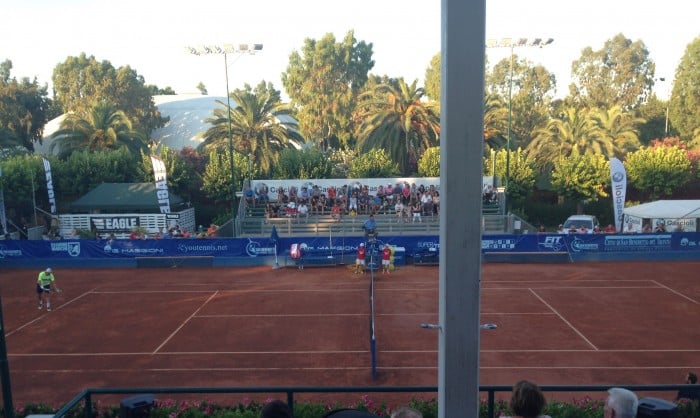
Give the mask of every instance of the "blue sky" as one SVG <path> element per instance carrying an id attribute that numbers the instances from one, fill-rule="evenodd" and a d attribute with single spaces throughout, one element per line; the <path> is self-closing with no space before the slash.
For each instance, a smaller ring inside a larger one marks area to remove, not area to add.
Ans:
<path id="1" fill-rule="evenodd" d="M 49 83 L 53 68 L 68 57 L 85 53 L 110 62 L 116 67 L 130 65 L 150 84 L 172 87 L 178 93 L 196 92 L 196 86 L 201 80 L 213 95 L 225 95 L 225 68 L 222 56 L 197 56 L 186 54 L 184 47 L 204 44 L 263 43 L 263 52 L 254 56 L 234 56 L 229 59 L 229 85 L 232 90 L 246 83 L 254 85 L 264 79 L 283 91 L 279 75 L 286 69 L 290 52 L 301 49 L 305 38 L 319 39 L 327 33 L 333 33 L 338 41 L 350 30 L 354 30 L 357 39 L 373 43 L 375 66 L 372 73 L 422 81 L 431 57 L 440 50 L 440 0 L 355 0 L 351 3 L 332 0 L 264 0 L 248 1 L 202 0 L 186 3 L 158 0 L 123 0 L 119 2 L 100 0 L 14 0 L 3 5 L 3 23 L 0 27 L 0 60 L 10 59 L 14 66 L 12 74 L 17 77 L 37 77 L 40 83 Z M 487 0 L 487 19 L 486 38 L 550 37 L 556 39 L 549 47 L 516 49 L 517 54 L 554 72 L 558 80 L 558 96 L 566 93 L 572 61 L 580 57 L 581 50 L 588 46 L 596 50 L 618 33 L 645 43 L 657 68 L 657 76 L 668 80 L 657 85 L 657 95 L 666 98 L 675 69 L 688 44 L 700 34 L 697 18 L 700 14 L 700 2 L 632 0 L 590 0 L 583 2 L 555 0 Z M 508 55 L 509 49 L 489 49 L 489 62 L 494 63 Z"/>

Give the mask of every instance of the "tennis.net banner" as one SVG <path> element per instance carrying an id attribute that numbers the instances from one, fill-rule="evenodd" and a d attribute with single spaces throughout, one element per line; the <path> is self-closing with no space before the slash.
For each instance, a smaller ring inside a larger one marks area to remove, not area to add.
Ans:
<path id="1" fill-rule="evenodd" d="M 151 155 L 151 160 L 152 162 L 155 180 L 155 185 L 157 198 L 160 210 L 160 213 L 169 213 L 171 212 L 169 200 L 169 195 L 167 183 L 166 167 L 162 159 L 155 156 Z"/>

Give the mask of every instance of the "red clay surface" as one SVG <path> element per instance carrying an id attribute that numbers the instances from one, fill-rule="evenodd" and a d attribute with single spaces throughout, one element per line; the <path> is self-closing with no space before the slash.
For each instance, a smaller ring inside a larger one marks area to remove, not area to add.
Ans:
<path id="1" fill-rule="evenodd" d="M 379 378 L 372 380 L 369 335 L 369 274 L 358 276 L 345 267 L 273 270 L 269 267 L 238 268 L 98 269 L 54 269 L 63 294 L 53 296 L 53 312 L 38 311 L 34 284 L 39 270 L 1 270 L 0 281 L 14 405 L 41 402 L 60 406 L 88 387 L 193 387 L 437 385 L 438 331 L 419 328 L 421 323 L 438 322 L 438 267 L 406 266 L 389 275 L 376 274 L 375 303 Z M 497 323 L 498 329 L 481 331 L 480 383 L 484 385 L 511 385 L 523 377 L 544 385 L 611 384 L 681 384 L 688 370 L 700 371 L 700 296 L 699 263 L 584 263 L 580 264 L 483 264 L 480 323 Z"/>

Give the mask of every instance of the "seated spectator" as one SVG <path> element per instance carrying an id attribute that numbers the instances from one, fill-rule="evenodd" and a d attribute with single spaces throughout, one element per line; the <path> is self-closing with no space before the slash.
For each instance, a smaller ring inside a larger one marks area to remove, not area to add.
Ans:
<path id="1" fill-rule="evenodd" d="M 513 418 L 552 418 L 546 415 L 542 415 L 544 409 L 546 405 L 546 401 L 542 392 L 538 386 L 534 383 L 526 380 L 521 380 L 514 385 L 510 403 L 510 408 L 514 414 Z"/>
<path id="2" fill-rule="evenodd" d="M 662 222 L 661 222 L 657 224 L 654 230 L 655 233 L 663 233 L 667 232 L 665 226 L 666 225 Z"/>
<path id="3" fill-rule="evenodd" d="M 298 214 L 298 210 L 294 201 L 290 201 L 287 205 L 285 209 L 285 216 L 289 218 L 296 219 Z"/>
<path id="4" fill-rule="evenodd" d="M 567 232 L 564 229 L 564 228 L 563 224 L 559 224 L 558 226 L 557 233 L 560 234 L 564 234 Z"/>
<path id="5" fill-rule="evenodd" d="M 328 204 L 327 199 L 325 194 L 321 194 L 318 201 L 317 206 L 317 213 L 324 215 Z"/>
<path id="6" fill-rule="evenodd" d="M 277 198 L 276 200 L 278 204 L 285 204 L 288 202 L 288 198 L 282 187 L 279 187 L 277 193 Z"/>
<path id="7" fill-rule="evenodd" d="M 292 202 L 296 204 L 297 202 L 298 204 L 298 191 L 296 187 L 297 186 L 291 186 L 289 189 L 289 196 L 288 196 L 290 204 Z"/>
<path id="8" fill-rule="evenodd" d="M 652 232 L 652 228 L 650 224 L 649 223 L 645 223 L 642 228 L 642 232 L 645 233 L 650 233 Z"/>
<path id="9" fill-rule="evenodd" d="M 405 208 L 402 202 L 399 200 L 395 205 L 394 207 L 395 213 L 397 217 L 397 222 L 401 222 L 403 219 L 405 222 L 405 217 L 406 213 L 405 212 Z"/>
<path id="10" fill-rule="evenodd" d="M 359 194 L 358 203 L 358 209 L 360 213 L 365 214 L 369 213 L 369 208 L 370 198 L 367 189 L 364 189 L 360 195 Z"/>
<path id="11" fill-rule="evenodd" d="M 337 201 L 332 205 L 331 212 L 330 211 L 331 217 L 335 222 L 339 222 L 341 218 L 340 206 L 339 206 Z"/>
<path id="12" fill-rule="evenodd" d="M 370 206 L 370 214 L 378 214 L 381 210 L 382 206 L 382 202 L 383 200 L 379 196 L 375 196 L 371 199 Z"/>
<path id="13" fill-rule="evenodd" d="M 580 225 L 579 230 L 578 228 L 578 233 L 583 234 L 587 234 L 588 232 L 588 230 L 586 226 L 584 225 Z"/>
<path id="14" fill-rule="evenodd" d="M 416 201 L 411 208 L 412 216 L 412 222 L 414 223 L 417 221 L 422 223 L 422 219 L 421 215 L 422 211 L 422 206 L 420 202 L 421 201 Z"/>
<path id="15" fill-rule="evenodd" d="M 674 232 L 684 232 L 684 228 L 682 224 L 680 223 L 678 223 L 675 227 L 673 231 Z"/>
<path id="16" fill-rule="evenodd" d="M 302 201 L 299 205 L 298 210 L 298 216 L 299 218 L 304 220 L 304 222 L 307 222 L 308 220 L 309 209 L 306 203 Z"/>
<path id="17" fill-rule="evenodd" d="M 697 387 L 686 388 L 680 389 L 676 397 L 676 400 L 685 399 L 692 401 L 700 399 L 700 385 L 697 385 L 697 374 L 690 372 L 686 376 L 685 383 L 689 385 L 696 385 Z"/>
<path id="18" fill-rule="evenodd" d="M 357 213 L 358 209 L 358 196 L 357 191 L 353 191 L 352 194 L 349 199 L 348 210 L 351 212 L 355 211 L 353 212 Z"/>
<path id="19" fill-rule="evenodd" d="M 142 239 L 141 233 L 136 229 L 135 229 L 130 233 L 129 238 L 131 240 L 135 240 Z"/>
<path id="20" fill-rule="evenodd" d="M 569 228 L 568 232 L 570 233 L 568 234 L 576 234 L 578 233 L 578 229 L 572 224 Z"/>
<path id="21" fill-rule="evenodd" d="M 328 204 L 332 207 L 335 204 L 336 200 L 337 191 L 336 191 L 335 187 L 332 186 L 328 188 L 327 195 Z"/>
<path id="22" fill-rule="evenodd" d="M 598 234 L 602 233 L 602 232 L 599 226 L 597 225 L 595 225 L 593 231 L 594 234 Z"/>
<path id="23" fill-rule="evenodd" d="M 262 408 L 260 418 L 292 418 L 292 413 L 288 404 L 280 400 L 274 400 L 269 402 Z"/>
<path id="24" fill-rule="evenodd" d="M 310 199 L 310 194 L 307 188 L 308 187 L 302 187 L 298 197 L 300 203 L 305 202 L 303 203 L 308 203 Z"/>
<path id="25" fill-rule="evenodd" d="M 211 223 L 209 228 L 207 230 L 207 236 L 211 238 L 216 238 L 218 234 L 218 226 L 212 223 Z"/>
<path id="26" fill-rule="evenodd" d="M 604 232 L 607 233 L 616 233 L 616 228 L 611 224 L 609 224 L 605 227 Z"/>
<path id="27" fill-rule="evenodd" d="M 438 191 L 436 189 L 433 194 L 433 206 L 435 215 L 439 215 L 440 196 Z"/>
<path id="28" fill-rule="evenodd" d="M 246 207 L 250 208 L 254 208 L 256 203 L 256 199 L 254 191 L 248 186 L 246 186 L 244 192 Z"/>
<path id="29" fill-rule="evenodd" d="M 638 404 L 638 397 L 632 392 L 623 388 L 614 387 L 608 390 L 608 394 L 609 394 L 604 407 L 604 418 L 635 418 L 637 414 Z"/>

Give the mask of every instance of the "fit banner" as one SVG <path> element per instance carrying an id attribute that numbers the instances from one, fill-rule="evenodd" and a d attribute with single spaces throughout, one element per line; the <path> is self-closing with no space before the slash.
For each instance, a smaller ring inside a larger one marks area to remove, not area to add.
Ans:
<path id="1" fill-rule="evenodd" d="M 166 168 L 163 160 L 158 157 L 151 155 L 151 160 L 152 162 L 155 180 L 156 193 L 159 206 L 161 213 L 170 213 L 169 193 L 167 183 Z"/>
<path id="2" fill-rule="evenodd" d="M 611 180 L 612 192 L 612 196 L 614 212 L 615 226 L 617 231 L 623 231 L 623 210 L 625 206 L 626 190 L 626 172 L 623 164 L 618 158 L 610 158 L 610 165 Z"/>
<path id="3" fill-rule="evenodd" d="M 7 234 L 7 223 L 5 207 L 4 198 L 4 188 L 0 186 L 0 228 L 2 228 L 1 234 Z M 0 166 L 0 179 L 2 176 L 2 170 Z"/>
<path id="4" fill-rule="evenodd" d="M 50 208 L 51 215 L 57 215 L 57 206 L 54 192 L 50 162 L 46 158 L 42 158 L 44 167 L 47 186 L 48 199 Z"/>

